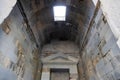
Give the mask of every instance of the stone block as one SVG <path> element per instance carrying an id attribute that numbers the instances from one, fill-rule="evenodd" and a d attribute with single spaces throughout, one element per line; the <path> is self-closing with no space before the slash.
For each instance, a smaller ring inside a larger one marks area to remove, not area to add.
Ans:
<path id="1" fill-rule="evenodd" d="M 118 56 L 120 55 L 120 50 L 118 46 L 116 45 L 118 44 L 114 44 L 114 45 L 111 49 L 111 53 L 109 54 L 113 57 Z"/>
<path id="2" fill-rule="evenodd" d="M 112 36 L 106 43 L 104 47 L 103 46 L 102 51 L 103 55 L 105 55 L 113 46 L 114 44 L 115 46 L 116 42 L 114 38 Z"/>
<path id="3" fill-rule="evenodd" d="M 105 75 L 101 77 L 103 80 L 107 80 L 107 75 Z"/>
<path id="4" fill-rule="evenodd" d="M 113 68 L 110 62 L 109 62 L 105 65 L 104 70 L 105 70 L 105 74 L 106 74 L 110 73 L 113 69 Z"/>
<path id="5" fill-rule="evenodd" d="M 97 73 L 99 77 L 105 75 L 105 68 L 103 67 L 99 68 L 96 68 Z"/>
<path id="6" fill-rule="evenodd" d="M 17 80 L 17 75 L 13 72 L 8 69 L 5 68 L 0 66 L 0 80 Z"/>
<path id="7" fill-rule="evenodd" d="M 120 68 L 120 63 L 117 59 L 116 57 L 115 57 L 110 60 L 112 61 L 110 61 L 113 68 L 114 69 L 118 68 L 119 66 Z"/>
<path id="8" fill-rule="evenodd" d="M 102 59 L 97 63 L 96 68 L 99 69 L 104 66 L 105 66 L 104 60 Z"/>
<path id="9" fill-rule="evenodd" d="M 99 9 L 98 13 L 95 19 L 95 23 L 99 23 L 98 22 L 102 16 L 102 11 L 103 10 Z"/>
<path id="10" fill-rule="evenodd" d="M 112 37 L 114 37 L 112 32 L 110 28 L 109 27 L 105 35 L 105 40 L 107 41 Z"/>
<path id="11" fill-rule="evenodd" d="M 107 31 L 109 27 L 108 25 L 105 25 L 103 21 L 102 21 L 100 25 L 99 31 L 101 40 L 105 35 L 105 34 Z M 104 26 L 104 27 L 103 28 L 103 26 Z"/>
<path id="12" fill-rule="evenodd" d="M 114 75 L 113 77 L 112 73 L 108 73 L 106 76 L 107 79 L 104 80 L 114 80 Z"/>
<path id="13" fill-rule="evenodd" d="M 120 80 L 120 68 L 116 68 L 118 69 L 114 70 L 114 76 L 113 74 L 114 80 Z"/>
<path id="14" fill-rule="evenodd" d="M 111 52 L 110 50 L 104 58 L 108 63 L 113 57 L 112 55 L 111 57 Z"/>

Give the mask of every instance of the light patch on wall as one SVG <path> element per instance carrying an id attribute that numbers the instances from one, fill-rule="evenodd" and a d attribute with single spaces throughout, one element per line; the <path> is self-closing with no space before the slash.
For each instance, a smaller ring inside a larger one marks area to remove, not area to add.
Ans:
<path id="1" fill-rule="evenodd" d="M 12 10 L 17 1 L 18 0 L 0 0 L 0 25 L 9 14 Z"/>
<path id="2" fill-rule="evenodd" d="M 66 19 L 66 6 L 55 6 L 53 7 L 54 17 L 54 21 L 65 21 Z"/>
<path id="3" fill-rule="evenodd" d="M 120 49 L 120 37 L 117 42 L 117 43 Z"/>
<path id="4" fill-rule="evenodd" d="M 96 5 L 98 1 L 99 0 L 92 0 L 95 6 L 96 6 Z"/>

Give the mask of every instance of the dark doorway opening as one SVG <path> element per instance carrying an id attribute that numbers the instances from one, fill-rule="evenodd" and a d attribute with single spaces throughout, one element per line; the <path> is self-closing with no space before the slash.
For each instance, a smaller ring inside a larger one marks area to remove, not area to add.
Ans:
<path id="1" fill-rule="evenodd" d="M 50 80 L 70 80 L 70 76 L 69 69 L 50 69 Z"/>

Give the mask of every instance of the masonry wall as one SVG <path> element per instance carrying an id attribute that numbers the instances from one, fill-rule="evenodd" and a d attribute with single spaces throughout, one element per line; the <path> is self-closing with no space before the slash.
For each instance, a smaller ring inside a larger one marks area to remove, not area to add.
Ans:
<path id="1" fill-rule="evenodd" d="M 40 64 L 36 61 L 38 61 L 36 55 L 38 55 L 38 51 L 39 52 L 36 46 L 36 43 L 30 39 L 29 31 L 27 31 L 28 29 L 28 27 L 25 22 L 17 5 L 16 5 L 10 14 L 6 19 L 0 26 L 0 80 L 35 80 L 34 77 L 36 74 L 36 65 Z M 39 69 L 38 67 L 37 69 Z"/>
<path id="2" fill-rule="evenodd" d="M 72 56 L 78 58 L 79 58 L 79 49 L 77 45 L 73 42 L 69 41 L 54 41 L 49 44 L 45 45 L 44 45 L 41 52 L 43 53 L 41 53 L 41 57 L 43 57 L 43 58 L 48 56 L 52 54 L 61 53 Z"/>
<path id="3" fill-rule="evenodd" d="M 96 17 L 95 17 L 94 21 L 92 25 L 92 27 L 87 37 L 86 42 L 84 45 L 84 47 L 81 53 L 81 59 L 79 64 L 78 65 L 79 69 L 80 77 L 81 80 L 119 80 L 120 78 L 120 51 L 119 44 L 117 44 L 117 39 L 113 33 L 107 21 L 105 16 L 103 14 L 101 9 L 99 9 L 99 10 Z"/>
<path id="4" fill-rule="evenodd" d="M 43 46 L 42 51 L 41 57 L 43 65 L 42 69 L 42 73 L 41 80 L 50 80 L 51 74 L 50 69 L 69 69 L 70 79 L 71 80 L 78 80 L 78 76 L 77 65 L 79 57 L 79 49 L 77 45 L 73 42 L 69 41 L 54 41 L 49 44 Z M 70 58 L 71 56 L 71 60 Z"/>

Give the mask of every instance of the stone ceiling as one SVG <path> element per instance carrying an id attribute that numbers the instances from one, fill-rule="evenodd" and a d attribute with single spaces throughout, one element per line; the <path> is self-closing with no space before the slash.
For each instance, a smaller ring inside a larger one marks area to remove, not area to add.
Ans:
<path id="1" fill-rule="evenodd" d="M 20 5 L 17 7 L 23 8 L 22 12 L 25 13 L 29 24 L 35 36 L 36 40 L 39 45 L 43 45 L 49 43 L 53 40 L 55 39 L 56 40 L 65 41 L 65 40 L 69 41 L 73 41 L 78 44 L 83 37 L 88 27 L 90 21 L 93 15 L 95 7 L 91 0 L 18 0 L 18 3 L 16 4 Z M 56 5 L 65 5 L 67 6 L 66 21 L 62 22 L 56 22 L 54 21 L 53 12 L 53 6 Z"/>

